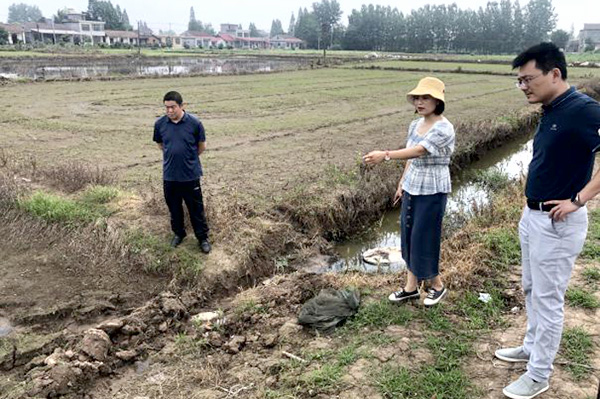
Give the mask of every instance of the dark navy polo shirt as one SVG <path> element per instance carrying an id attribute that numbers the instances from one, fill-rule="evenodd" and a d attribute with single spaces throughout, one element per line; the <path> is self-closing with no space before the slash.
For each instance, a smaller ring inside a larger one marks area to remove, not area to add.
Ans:
<path id="1" fill-rule="evenodd" d="M 166 115 L 159 118 L 155 123 L 153 140 L 157 143 L 163 143 L 163 179 L 167 181 L 174 181 L 183 182 L 197 180 L 202 174 L 202 170 L 198 152 L 198 144 L 205 141 L 205 130 L 198 118 L 185 112 L 181 120 L 177 123 L 172 122 Z"/>
<path id="2" fill-rule="evenodd" d="M 533 158 L 529 166 L 526 190 L 526 197 L 531 200 L 540 201 L 572 199 L 589 182 L 593 169 L 595 153 L 600 147 L 600 104 L 589 97 L 576 91 L 573 86 L 547 106 L 542 106 L 543 114 L 534 137 L 533 148 Z"/>

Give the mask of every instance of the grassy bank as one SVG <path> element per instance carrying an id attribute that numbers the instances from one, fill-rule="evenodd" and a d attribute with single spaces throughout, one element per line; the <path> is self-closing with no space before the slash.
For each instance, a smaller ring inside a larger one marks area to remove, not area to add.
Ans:
<path id="1" fill-rule="evenodd" d="M 498 178 L 481 177 L 481 181 L 494 189 L 490 192 L 492 203 L 485 209 L 472 209 L 475 215 L 461 231 L 447 239 L 443 245 L 442 269 L 452 288 L 448 299 L 437 307 L 428 310 L 417 303 L 393 305 L 384 298 L 403 281 L 398 276 L 370 275 L 355 273 L 312 276 L 297 273 L 277 276 L 260 285 L 240 292 L 234 299 L 216 303 L 222 315 L 219 323 L 191 323 L 190 328 L 180 333 L 160 352 L 150 357 L 152 367 L 143 374 L 132 379 L 116 381 L 110 391 L 117 399 L 132 395 L 150 396 L 174 390 L 189 397 L 216 397 L 224 392 L 243 392 L 247 398 L 322 398 L 331 397 L 408 398 L 429 399 L 433 397 L 455 399 L 496 398 L 501 392 L 502 388 L 525 371 L 524 365 L 508 365 L 494 361 L 493 354 L 497 347 L 520 342 L 525 328 L 524 299 L 520 290 L 517 225 L 523 201 L 522 182 L 504 179 L 500 186 Z M 583 309 L 568 303 L 566 311 L 567 323 L 547 398 L 556 399 L 570 395 L 587 399 L 594 398 L 598 382 L 590 367 L 597 367 L 598 338 L 596 322 L 597 309 Z M 330 335 L 321 335 L 302 328 L 295 323 L 300 306 L 325 287 L 357 289 L 361 294 L 361 306 L 358 313 Z M 597 262 L 583 273 L 583 264 L 577 265 L 570 290 L 584 286 L 579 276 L 596 280 Z M 592 230 L 600 226 L 600 212 L 593 211 L 590 218 Z M 158 374 L 162 376 L 160 385 L 144 383 Z M 92 391 L 104 395 L 109 389 L 97 384 Z M 490 293 L 490 302 L 478 300 L 481 292 Z M 598 296 L 597 285 L 592 292 Z"/>

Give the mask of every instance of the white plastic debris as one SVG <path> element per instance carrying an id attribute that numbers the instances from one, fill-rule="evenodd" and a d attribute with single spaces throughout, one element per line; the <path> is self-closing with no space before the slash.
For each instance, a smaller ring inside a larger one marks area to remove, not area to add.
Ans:
<path id="1" fill-rule="evenodd" d="M 377 265 L 404 264 L 400 248 L 396 247 L 380 247 L 365 251 L 362 255 L 363 259 L 366 263 Z"/>
<path id="2" fill-rule="evenodd" d="M 479 293 L 479 301 L 484 302 L 482 303 L 487 303 L 491 301 L 492 299 L 491 295 L 487 293 Z"/>

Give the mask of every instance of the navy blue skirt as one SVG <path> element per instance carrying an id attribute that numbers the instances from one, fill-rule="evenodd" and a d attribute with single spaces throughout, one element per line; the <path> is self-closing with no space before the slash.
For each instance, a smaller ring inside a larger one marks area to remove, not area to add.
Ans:
<path id="1" fill-rule="evenodd" d="M 447 201 L 447 194 L 441 193 L 430 195 L 411 195 L 405 191 L 403 195 L 400 219 L 402 257 L 405 261 L 409 270 L 420 280 L 432 279 L 439 274 L 439 262 L 441 241 L 442 223 Z"/>

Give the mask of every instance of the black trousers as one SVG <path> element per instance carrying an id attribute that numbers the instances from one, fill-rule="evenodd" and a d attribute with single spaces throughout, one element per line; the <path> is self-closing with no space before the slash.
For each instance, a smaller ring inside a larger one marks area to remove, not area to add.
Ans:
<path id="1" fill-rule="evenodd" d="M 185 182 L 168 181 L 164 180 L 163 184 L 165 200 L 170 212 L 171 224 L 172 231 L 178 236 L 185 237 L 186 233 L 184 223 L 183 201 L 186 204 L 195 236 L 200 240 L 208 238 L 209 229 L 207 224 L 205 215 L 200 181 L 196 180 Z"/>

